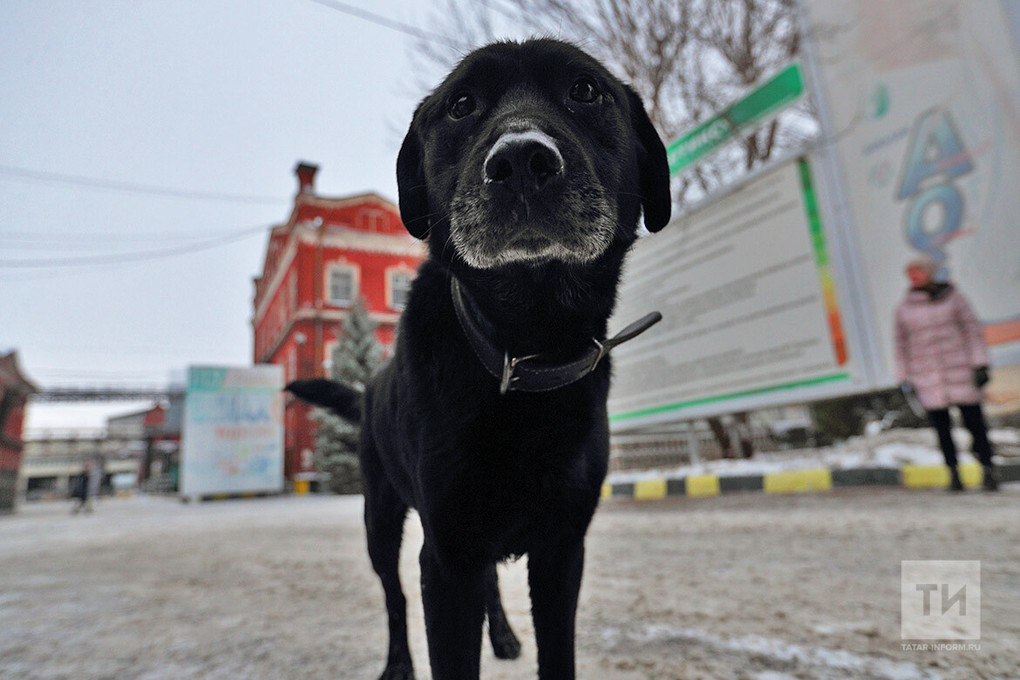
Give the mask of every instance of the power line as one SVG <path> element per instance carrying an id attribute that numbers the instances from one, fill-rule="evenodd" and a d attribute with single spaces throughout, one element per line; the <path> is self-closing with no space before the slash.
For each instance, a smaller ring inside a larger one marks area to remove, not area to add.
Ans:
<path id="1" fill-rule="evenodd" d="M 0 260 L 0 268 L 42 268 L 96 266 L 141 262 L 188 254 L 209 249 L 247 238 L 257 234 L 266 234 L 267 226 L 259 226 L 224 235 L 201 243 L 162 249 L 98 256 L 87 256 L 59 258 Z"/>
<path id="2" fill-rule="evenodd" d="M 80 250 L 90 248 L 108 248 L 112 245 L 123 246 L 128 244 L 167 245 L 206 240 L 227 234 L 211 233 L 207 230 L 202 232 L 158 232 L 146 233 L 111 231 L 80 231 L 66 231 L 40 232 L 14 231 L 0 231 L 0 245 L 9 250 L 54 249 L 67 249 Z M 237 233 L 236 229 L 229 234 Z"/>
<path id="3" fill-rule="evenodd" d="M 47 172 L 12 166 L 0 165 L 0 178 L 22 181 L 57 184 L 64 184 L 92 188 L 177 198 L 256 204 L 269 204 L 276 205 L 286 202 L 286 199 L 271 197 L 187 190 L 155 186 L 123 181 L 102 179 L 84 176 Z"/>
<path id="4" fill-rule="evenodd" d="M 457 47 L 451 39 L 443 35 L 424 30 L 351 5 L 333 0 L 308 0 L 314 3 L 386 28 L 400 32 L 425 41 L 444 45 L 450 47 Z"/>

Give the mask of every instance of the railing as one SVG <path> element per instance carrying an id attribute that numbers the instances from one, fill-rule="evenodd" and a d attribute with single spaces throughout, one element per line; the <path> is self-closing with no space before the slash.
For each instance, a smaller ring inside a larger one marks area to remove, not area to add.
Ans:
<path id="1" fill-rule="evenodd" d="M 140 484 L 140 488 L 146 493 L 155 494 L 172 494 L 175 490 L 173 477 L 169 474 L 163 474 L 153 475 Z"/>

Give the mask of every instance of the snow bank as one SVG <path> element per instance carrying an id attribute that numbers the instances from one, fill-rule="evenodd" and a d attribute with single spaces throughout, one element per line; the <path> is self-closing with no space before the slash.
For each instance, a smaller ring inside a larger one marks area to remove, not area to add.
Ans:
<path id="1" fill-rule="evenodd" d="M 713 475 L 721 477 L 753 476 L 776 472 L 824 468 L 832 470 L 868 468 L 883 468 L 898 469 L 906 465 L 940 465 L 944 463 L 933 428 L 918 429 L 896 429 L 853 438 L 836 446 L 820 448 L 757 453 L 750 459 L 719 459 L 664 469 L 630 470 L 611 473 L 606 482 L 620 484 L 665 477 L 675 479 L 699 475 Z M 959 460 L 961 464 L 976 462 L 969 450 L 971 437 L 968 431 L 961 427 L 952 431 L 959 450 Z M 1013 430 L 992 430 L 989 437 L 996 445 L 1020 443 L 1020 432 Z"/>

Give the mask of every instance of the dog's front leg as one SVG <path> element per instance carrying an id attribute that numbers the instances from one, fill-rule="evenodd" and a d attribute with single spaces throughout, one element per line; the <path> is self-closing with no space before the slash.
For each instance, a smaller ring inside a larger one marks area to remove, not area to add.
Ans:
<path id="1" fill-rule="evenodd" d="M 574 649 L 575 616 L 583 568 L 584 556 L 583 538 L 575 542 L 543 547 L 529 552 L 528 565 L 533 617 L 537 642 L 540 680 L 573 680 L 575 676 Z"/>
<path id="2" fill-rule="evenodd" d="M 485 607 L 485 577 L 486 565 L 480 565 L 476 568 L 440 562 L 428 545 L 424 545 L 420 554 L 422 593 L 431 669 L 433 680 L 477 680 L 479 676 L 481 638 Z"/>

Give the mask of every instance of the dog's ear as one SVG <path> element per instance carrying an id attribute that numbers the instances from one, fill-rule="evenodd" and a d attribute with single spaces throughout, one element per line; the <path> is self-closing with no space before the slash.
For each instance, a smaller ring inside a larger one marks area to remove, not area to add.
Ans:
<path id="1" fill-rule="evenodd" d="M 669 222 L 671 214 L 670 175 L 665 147 L 647 114 L 640 96 L 628 86 L 627 91 L 630 102 L 631 125 L 639 146 L 639 183 L 643 209 L 644 223 L 649 232 L 657 232 Z"/>
<path id="2" fill-rule="evenodd" d="M 419 113 L 422 107 L 419 106 L 401 146 L 397 160 L 397 179 L 401 219 L 409 233 L 416 238 L 423 239 L 428 235 L 430 227 L 430 212 L 425 178 L 423 150 L 419 132 Z"/>

